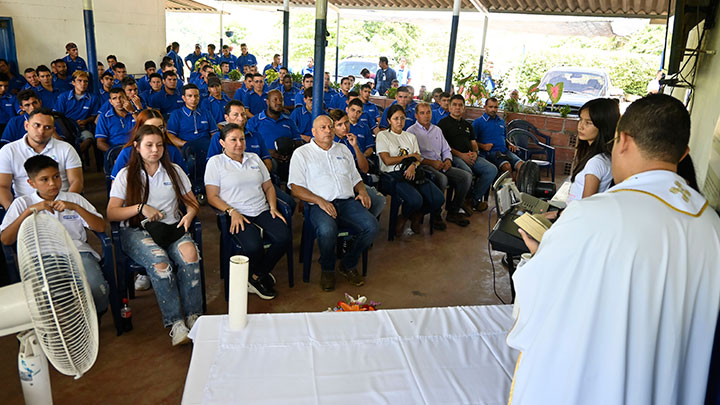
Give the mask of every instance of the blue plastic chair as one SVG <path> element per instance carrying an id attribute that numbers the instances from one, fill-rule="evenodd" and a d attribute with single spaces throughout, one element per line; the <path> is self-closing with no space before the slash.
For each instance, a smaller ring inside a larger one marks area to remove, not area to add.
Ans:
<path id="1" fill-rule="evenodd" d="M 106 152 L 104 161 L 103 166 L 105 178 L 106 185 L 108 196 L 112 185 L 112 181 L 111 174 L 116 160 L 125 145 L 117 145 L 112 147 Z"/>
<path id="2" fill-rule="evenodd" d="M 229 296 L 229 263 L 230 257 L 234 254 L 242 254 L 242 249 L 232 237 L 229 232 L 229 224 L 228 217 L 222 212 L 215 210 L 216 214 L 218 228 L 221 234 L 220 241 L 220 276 L 224 281 L 224 290 L 226 302 Z M 288 281 L 289 287 L 294 287 L 294 271 L 293 248 L 292 243 L 290 243 L 287 251 L 288 273 Z M 281 200 L 277 200 L 277 207 L 287 222 L 288 227 L 292 230 L 292 210 L 290 206 Z M 270 246 L 269 241 L 266 241 L 265 247 L 266 249 Z"/>
<path id="3" fill-rule="evenodd" d="M 120 240 L 120 228 L 118 222 L 111 222 L 111 229 L 112 243 L 115 249 L 115 253 L 117 273 L 117 288 L 121 298 L 128 297 L 131 299 L 135 298 L 134 277 L 134 273 L 146 274 L 145 268 L 136 263 L 128 256 L 124 253 Z M 205 277 L 203 258 L 202 239 L 202 227 L 200 221 L 196 215 L 193 221 L 190 232 L 193 239 L 198 247 L 200 259 L 199 263 L 202 299 L 202 308 L 204 313 L 207 312 Z"/>
<path id="4" fill-rule="evenodd" d="M 303 263 L 303 281 L 307 284 L 310 280 L 310 272 L 312 264 L 312 256 L 316 237 L 314 227 L 311 222 L 309 213 L 310 205 L 307 201 L 304 205 L 304 220 L 302 229 L 301 244 L 300 248 L 301 252 L 300 262 Z M 351 228 L 339 226 L 337 236 L 339 241 L 351 238 L 356 232 Z M 362 275 L 367 276 L 368 258 L 368 251 L 367 249 L 362 252 Z"/>
<path id="5" fill-rule="evenodd" d="M 555 180 L 555 148 L 539 141 L 530 131 L 519 128 L 514 128 L 508 134 L 508 140 L 518 147 L 518 156 L 525 161 L 531 160 L 537 164 L 541 168 L 545 168 L 549 170 L 553 183 Z M 540 154 L 544 159 L 532 159 Z"/>

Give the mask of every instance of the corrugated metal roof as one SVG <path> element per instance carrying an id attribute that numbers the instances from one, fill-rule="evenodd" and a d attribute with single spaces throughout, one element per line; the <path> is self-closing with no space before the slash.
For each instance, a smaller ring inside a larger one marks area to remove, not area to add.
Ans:
<path id="1" fill-rule="evenodd" d="M 165 5 L 165 10 L 173 12 L 207 13 L 218 14 L 221 13 L 216 8 L 206 5 L 202 3 L 191 0 L 166 0 Z"/>
<path id="2" fill-rule="evenodd" d="M 491 12 L 541 14 L 592 16 L 633 17 L 651 18 L 667 16 L 668 0 L 479 0 L 479 2 Z M 453 0 L 335 0 L 329 2 L 340 8 L 352 8 L 384 10 L 389 9 L 442 10 L 451 10 L 453 6 Z M 283 0 L 225 0 L 230 1 L 254 4 L 275 5 L 282 6 Z M 290 6 L 315 7 L 315 0 L 290 0 Z M 463 0 L 462 8 L 468 10 L 476 10 L 470 0 Z"/>

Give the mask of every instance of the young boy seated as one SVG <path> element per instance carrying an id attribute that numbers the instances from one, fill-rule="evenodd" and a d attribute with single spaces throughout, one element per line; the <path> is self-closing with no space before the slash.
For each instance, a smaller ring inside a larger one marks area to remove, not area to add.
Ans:
<path id="1" fill-rule="evenodd" d="M 85 227 L 101 233 L 105 230 L 105 223 L 103 218 L 85 198 L 77 193 L 60 191 L 62 183 L 60 175 L 58 163 L 50 157 L 43 155 L 37 155 L 27 159 L 24 164 L 30 186 L 34 188 L 37 192 L 16 198 L 9 207 L 0 226 L 0 241 L 6 245 L 15 244 L 20 224 L 35 211 L 56 217 L 65 227 L 79 252 L 92 293 L 97 313 L 101 315 L 107 310 L 109 289 L 108 284 L 104 278 L 99 263 L 100 257 L 87 242 Z"/>

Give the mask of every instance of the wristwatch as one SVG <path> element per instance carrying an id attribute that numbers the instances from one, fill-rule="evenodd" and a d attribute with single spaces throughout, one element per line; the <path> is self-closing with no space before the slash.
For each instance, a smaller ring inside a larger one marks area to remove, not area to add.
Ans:
<path id="1" fill-rule="evenodd" d="M 231 207 L 228 208 L 224 211 L 227 216 L 230 216 L 231 214 L 235 209 Z"/>

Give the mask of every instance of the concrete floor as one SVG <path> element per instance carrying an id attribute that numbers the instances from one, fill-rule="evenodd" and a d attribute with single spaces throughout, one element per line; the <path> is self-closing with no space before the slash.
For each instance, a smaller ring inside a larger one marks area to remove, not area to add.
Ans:
<path id="1" fill-rule="evenodd" d="M 380 234 L 369 254 L 368 276 L 363 287 L 352 287 L 339 276 L 335 292 L 322 292 L 319 286 L 319 270 L 316 247 L 310 283 L 302 283 L 302 264 L 295 263 L 295 288 L 289 288 L 287 282 L 287 261 L 282 258 L 273 273 L 277 280 L 278 297 L 268 302 L 250 294 L 248 306 L 249 313 L 324 311 L 343 298 L 345 292 L 355 295 L 361 294 L 381 303 L 380 309 L 468 305 L 492 305 L 501 303 L 494 291 L 506 302 L 510 301 L 509 275 L 500 263 L 501 254 L 493 252 L 494 270 L 488 252 L 488 213 L 475 213 L 471 218 L 471 225 L 465 228 L 448 223 L 448 230 L 430 235 L 426 221 L 425 234 L 399 238 L 392 242 L 387 241 L 387 220 L 389 204 L 382 216 Z M 140 292 L 131 302 L 134 330 L 117 338 L 110 314 L 103 316 L 100 332 L 100 351 L 94 367 L 78 381 L 51 370 L 53 396 L 55 404 L 180 404 L 193 345 L 172 348 L 168 330 L 162 327 L 160 314 L 153 290 Z M 208 314 L 227 314 L 222 281 L 219 277 L 219 234 L 212 209 L 203 206 L 199 215 L 203 225 L 203 252 L 205 263 Z M 23 398 L 17 372 L 17 338 L 13 335 L 0 338 L 0 380 L 4 382 L 0 394 L 0 404 L 22 404 Z M 104 214 L 107 201 L 102 173 L 86 173 L 86 196 Z M 295 260 L 299 259 L 299 247 L 302 216 L 295 213 L 293 224 Z"/>

